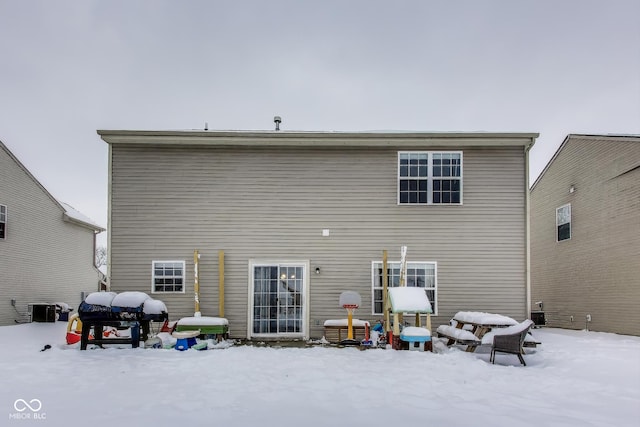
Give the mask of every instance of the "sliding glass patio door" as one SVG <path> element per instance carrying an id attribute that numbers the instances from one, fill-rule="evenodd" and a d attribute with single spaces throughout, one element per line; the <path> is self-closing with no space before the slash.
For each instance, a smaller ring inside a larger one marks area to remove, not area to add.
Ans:
<path id="1" fill-rule="evenodd" d="M 251 336 L 294 337 L 301 337 L 306 335 L 306 305 L 305 301 L 307 268 L 305 264 L 297 263 L 280 263 L 256 264 L 252 265 L 252 291 Z"/>

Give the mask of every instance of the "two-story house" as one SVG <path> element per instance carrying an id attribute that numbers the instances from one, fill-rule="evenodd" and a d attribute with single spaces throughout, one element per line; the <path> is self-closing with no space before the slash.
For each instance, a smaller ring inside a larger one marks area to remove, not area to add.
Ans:
<path id="1" fill-rule="evenodd" d="M 112 291 L 140 290 L 165 301 L 172 319 L 194 315 L 194 250 L 199 250 L 198 273 L 200 309 L 205 316 L 219 315 L 220 281 L 224 281 L 224 315 L 230 322 L 231 336 L 252 339 L 322 337 L 324 319 L 346 317 L 338 302 L 341 291 L 357 291 L 363 298 L 355 317 L 371 320 L 382 319 L 382 262 L 384 249 L 389 253 L 389 282 L 397 286 L 401 246 L 408 246 L 407 285 L 424 287 L 435 308 L 434 324 L 447 322 L 457 310 L 491 311 L 522 319 L 528 316 L 528 153 L 538 134 L 526 133 L 337 132 L 257 131 L 155 131 L 99 130 L 100 137 L 109 144 L 109 273 Z"/>
<path id="2" fill-rule="evenodd" d="M 70 206 L 55 199 L 11 152 L 1 141 L 0 143 L 0 325 L 7 325 L 30 320 L 34 304 L 63 302 L 75 307 L 81 302 L 83 293 L 98 291 L 101 274 L 94 265 L 95 236 L 104 229 Z"/>
<path id="3" fill-rule="evenodd" d="M 637 307 L 640 297 L 640 135 L 584 135 L 570 134 L 564 141 L 531 188 L 532 301 L 542 303 L 548 326 L 640 335 L 640 313 Z"/>

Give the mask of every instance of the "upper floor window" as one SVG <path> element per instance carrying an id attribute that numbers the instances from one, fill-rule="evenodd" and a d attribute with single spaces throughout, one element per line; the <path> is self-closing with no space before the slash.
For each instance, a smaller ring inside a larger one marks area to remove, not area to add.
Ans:
<path id="1" fill-rule="evenodd" d="M 152 292 L 177 292 L 184 293 L 185 267 L 185 261 L 153 261 L 152 264 L 153 275 L 152 284 Z"/>
<path id="2" fill-rule="evenodd" d="M 462 152 L 398 152 L 398 204 L 462 204 Z"/>
<path id="3" fill-rule="evenodd" d="M 0 239 L 5 239 L 6 234 L 7 212 L 7 207 L 4 205 L 0 205 Z"/>
<path id="4" fill-rule="evenodd" d="M 571 205 L 567 204 L 560 207 L 556 209 L 556 233 L 558 242 L 565 240 L 571 239 Z"/>
<path id="5" fill-rule="evenodd" d="M 437 264 L 434 262 L 407 262 L 406 286 L 424 288 L 428 298 L 432 306 L 433 313 L 437 313 Z M 373 315 L 383 315 L 383 270 L 381 261 L 373 261 L 372 266 Z M 388 287 L 398 287 L 400 284 L 400 262 L 387 262 Z"/>

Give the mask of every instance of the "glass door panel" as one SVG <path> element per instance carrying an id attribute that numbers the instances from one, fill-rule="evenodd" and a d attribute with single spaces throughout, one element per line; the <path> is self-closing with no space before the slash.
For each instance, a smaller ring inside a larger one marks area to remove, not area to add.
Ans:
<path id="1" fill-rule="evenodd" d="M 253 334 L 299 334 L 303 332 L 303 297 L 304 267 L 297 265 L 273 265 L 269 266 L 254 266 L 254 275 Z"/>

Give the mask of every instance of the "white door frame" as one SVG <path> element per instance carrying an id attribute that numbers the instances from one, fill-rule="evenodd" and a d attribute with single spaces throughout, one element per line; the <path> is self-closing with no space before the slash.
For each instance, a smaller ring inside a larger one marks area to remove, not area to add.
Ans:
<path id="1" fill-rule="evenodd" d="M 273 338 L 309 339 L 309 305 L 310 300 L 309 295 L 309 282 L 310 264 L 309 260 L 275 259 L 250 259 L 248 263 L 248 310 L 247 339 L 258 338 L 266 339 Z M 302 295 L 303 310 L 302 317 L 302 325 L 300 333 L 273 333 L 265 334 L 253 333 L 254 311 L 254 267 L 265 266 L 280 266 L 283 265 L 303 268 Z"/>

